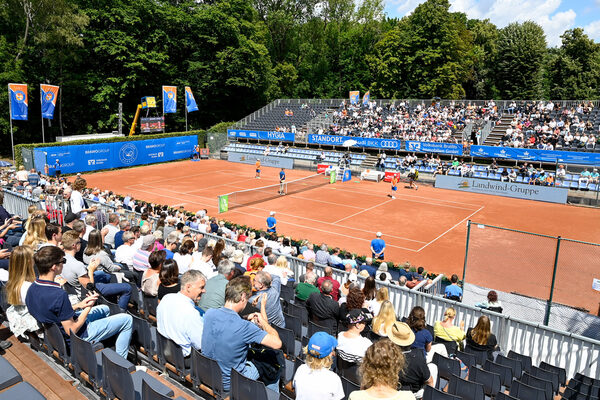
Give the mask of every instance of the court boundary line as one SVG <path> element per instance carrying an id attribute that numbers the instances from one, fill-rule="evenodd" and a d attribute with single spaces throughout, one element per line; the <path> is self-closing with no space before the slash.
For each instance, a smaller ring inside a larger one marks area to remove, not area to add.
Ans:
<path id="1" fill-rule="evenodd" d="M 381 206 L 391 202 L 394 199 L 391 199 L 384 202 L 380 203 L 368 208 L 362 210 L 354 214 L 348 215 L 350 216 L 345 217 L 333 222 L 334 225 L 345 220 L 353 217 Z"/>
<path id="2" fill-rule="evenodd" d="M 454 229 L 462 223 L 463 223 L 477 213 L 485 208 L 485 206 L 481 206 L 480 209 L 477 210 L 463 219 L 446 231 L 425 245 L 419 249 L 418 249 L 417 253 L 423 250 L 427 247 L 432 244 L 436 241 L 441 238 Z"/>

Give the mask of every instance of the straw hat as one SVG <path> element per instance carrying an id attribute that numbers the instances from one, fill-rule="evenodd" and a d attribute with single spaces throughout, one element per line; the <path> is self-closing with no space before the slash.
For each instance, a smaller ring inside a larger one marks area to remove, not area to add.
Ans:
<path id="1" fill-rule="evenodd" d="M 411 328 L 407 324 L 402 322 L 397 321 L 389 327 L 386 332 L 387 335 L 392 342 L 400 346 L 404 347 L 412 345 L 415 340 L 415 335 Z"/>

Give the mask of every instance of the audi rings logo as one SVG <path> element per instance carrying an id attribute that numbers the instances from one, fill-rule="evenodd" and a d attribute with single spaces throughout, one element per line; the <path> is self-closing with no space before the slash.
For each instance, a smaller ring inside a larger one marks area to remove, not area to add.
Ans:
<path id="1" fill-rule="evenodd" d="M 130 143 L 126 143 L 120 148 L 119 153 L 119 158 L 122 163 L 127 164 L 132 164 L 137 159 L 138 153 L 136 146 Z"/>
<path id="2" fill-rule="evenodd" d="M 384 148 L 390 148 L 395 149 L 399 147 L 399 145 L 398 141 L 392 140 L 383 140 L 380 142 L 380 146 Z"/>

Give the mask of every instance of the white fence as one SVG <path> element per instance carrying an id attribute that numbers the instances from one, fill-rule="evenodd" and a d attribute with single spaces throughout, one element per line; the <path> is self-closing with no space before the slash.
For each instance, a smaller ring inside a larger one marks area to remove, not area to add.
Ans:
<path id="1" fill-rule="evenodd" d="M 464 320 L 466 327 L 474 326 L 482 313 L 488 315 L 492 323 L 492 330 L 498 339 L 501 350 L 506 354 L 510 350 L 531 356 L 534 366 L 543 361 L 566 369 L 568 378 L 578 372 L 600 380 L 600 369 L 597 361 L 600 356 L 600 341 L 500 314 L 492 312 L 418 291 L 385 283 L 377 283 L 388 287 L 391 300 L 399 317 L 408 316 L 412 308 L 418 305 L 425 309 L 428 324 L 432 325 L 443 318 L 444 310 L 452 305 L 457 313 L 456 321 Z M 4 205 L 10 213 L 18 213 L 26 217 L 27 207 L 35 201 L 5 190 Z M 132 222 L 141 216 L 133 212 L 86 200 L 98 207 L 98 213 L 117 212 Z M 287 256 L 296 277 L 304 273 L 306 269 L 306 262 L 299 258 Z M 54 199 L 48 199 L 46 204 L 37 201 L 41 208 L 49 205 L 56 209 L 64 209 L 61 199 L 58 197 Z M 348 273 L 334 268 L 334 278 L 341 282 L 346 282 Z M 325 266 L 316 264 L 314 270 L 322 277 Z M 226 239 L 228 243 L 237 246 L 240 243 Z M 209 238 L 217 238 L 217 235 L 205 234 Z M 98 219 L 106 221 L 107 217 Z M 246 245 L 248 251 L 253 250 Z"/>

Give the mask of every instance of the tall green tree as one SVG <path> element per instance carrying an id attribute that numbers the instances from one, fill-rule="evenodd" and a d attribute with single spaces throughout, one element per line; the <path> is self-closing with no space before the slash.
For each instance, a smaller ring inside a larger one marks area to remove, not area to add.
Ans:
<path id="1" fill-rule="evenodd" d="M 542 84 L 543 63 L 546 52 L 546 43 L 545 34 L 541 26 L 531 21 L 520 23 L 513 23 L 500 30 L 497 45 L 496 72 L 496 84 L 501 98 L 510 99 L 535 99 L 540 98 L 542 91 Z"/>

